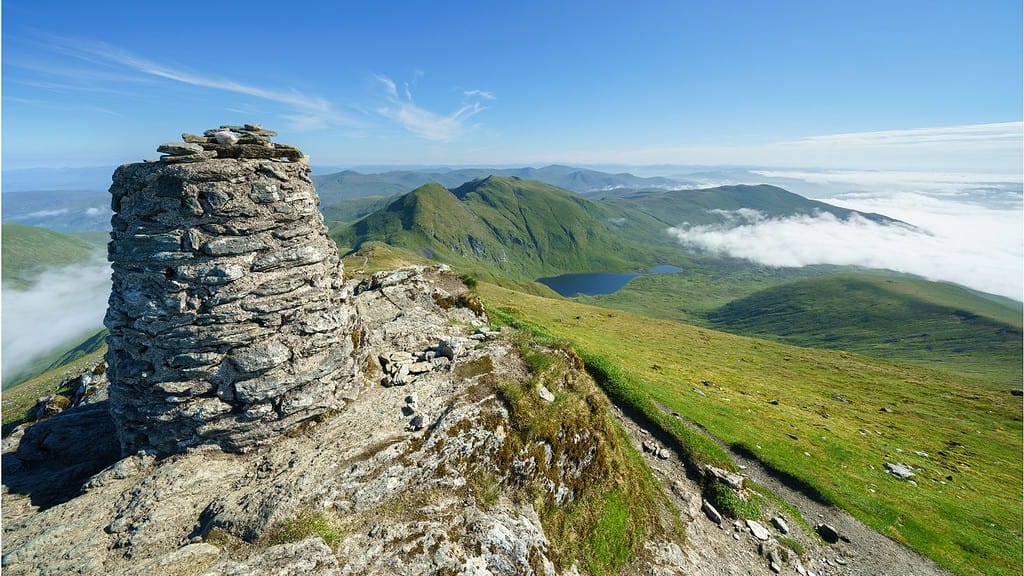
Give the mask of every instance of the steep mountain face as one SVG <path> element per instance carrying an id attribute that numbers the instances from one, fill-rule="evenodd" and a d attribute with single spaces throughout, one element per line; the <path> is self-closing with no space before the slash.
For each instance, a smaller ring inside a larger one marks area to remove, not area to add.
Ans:
<path id="1" fill-rule="evenodd" d="M 740 210 L 755 211 L 765 218 L 779 218 L 802 215 L 831 214 L 840 219 L 846 219 L 854 214 L 879 223 L 895 223 L 892 219 L 879 214 L 859 212 L 808 199 L 773 185 L 737 185 L 691 190 L 629 190 L 609 193 L 599 199 L 615 206 L 631 207 L 648 214 L 669 226 L 677 226 L 682 224 L 699 225 L 726 223 Z"/>
<path id="2" fill-rule="evenodd" d="M 365 241 L 376 240 L 396 246 L 424 250 L 429 257 L 456 262 L 481 263 L 506 273 L 530 277 L 552 272 L 596 270 L 625 270 L 648 264 L 653 260 L 650 250 L 640 240 L 659 236 L 663 227 L 651 218 L 633 211 L 616 209 L 593 202 L 568 191 L 538 182 L 506 177 L 491 176 L 448 190 L 437 184 L 428 184 L 394 201 L 384 209 L 336 232 L 334 236 L 341 245 L 356 248 Z"/>

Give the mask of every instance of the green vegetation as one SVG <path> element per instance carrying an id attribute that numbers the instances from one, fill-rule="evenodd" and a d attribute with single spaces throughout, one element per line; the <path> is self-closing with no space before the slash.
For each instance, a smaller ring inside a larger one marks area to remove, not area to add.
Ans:
<path id="1" fill-rule="evenodd" d="M 638 277 L 614 294 L 603 296 L 578 296 L 575 300 L 647 315 L 800 346 L 843 350 L 973 376 L 979 376 L 996 386 L 1018 386 L 1022 379 L 1021 326 L 1021 303 L 955 286 L 882 271 L 849 272 L 834 266 L 781 269 L 758 266 L 730 259 L 696 259 L 679 273 Z"/>
<path id="2" fill-rule="evenodd" d="M 531 454 L 543 477 L 538 484 L 519 486 L 512 479 L 513 488 L 534 503 L 551 544 L 550 555 L 556 564 L 566 567 L 574 562 L 585 564 L 592 575 L 617 574 L 628 562 L 642 554 L 644 541 L 654 535 L 676 539 L 683 537 L 678 519 L 656 481 L 625 433 L 612 416 L 606 399 L 580 369 L 582 362 L 571 350 L 541 348 L 560 344 L 544 336 L 521 332 L 516 344 L 530 371 L 530 380 L 498 384 L 499 394 L 508 409 L 513 429 L 500 457 L 507 461 L 525 453 Z M 548 467 L 541 444 L 547 444 L 555 454 L 566 453 L 570 462 L 591 461 L 576 478 L 567 476 L 567 469 L 558 465 Z M 572 492 L 572 500 L 559 503 L 545 487 L 548 481 L 563 484 Z M 543 385 L 555 394 L 554 403 L 544 402 L 535 391 Z"/>
<path id="3" fill-rule="evenodd" d="M 739 298 L 748 296 L 758 291 L 801 279 L 836 273 L 844 269 L 835 266 L 823 265 L 798 268 L 781 268 L 765 266 L 738 259 L 680 252 L 671 263 L 682 269 L 678 273 L 645 275 L 635 278 L 615 293 L 598 296 L 579 296 L 574 299 L 580 302 L 618 309 L 655 317 L 699 325 L 707 324 L 706 315 Z"/>
<path id="4" fill-rule="evenodd" d="M 1018 387 L 1022 380 L 1021 316 L 1019 312 L 955 286 L 902 277 L 886 277 L 864 274 L 841 274 L 804 280 L 767 289 L 729 303 L 707 315 L 711 327 L 734 333 L 754 336 L 806 347 L 839 349 L 981 376 L 996 386 Z"/>
<path id="5" fill-rule="evenodd" d="M 358 248 L 365 242 L 375 240 L 397 247 L 418 251 L 427 258 L 467 267 L 481 267 L 518 280 L 528 280 L 545 274 L 569 271 L 606 270 L 629 270 L 655 261 L 652 245 L 666 245 L 672 241 L 661 232 L 663 226 L 649 216 L 592 202 L 574 193 L 538 182 L 502 177 L 490 177 L 465 184 L 450 191 L 437 184 L 425 185 L 397 199 L 385 208 L 334 232 L 333 236 L 341 247 Z"/>
<path id="6" fill-rule="evenodd" d="M 261 547 L 267 547 L 300 541 L 313 536 L 319 536 L 329 547 L 334 548 L 345 534 L 338 522 L 330 518 L 323 511 L 307 511 L 292 519 L 284 521 L 270 529 L 261 539 L 259 543 Z"/>
<path id="7" fill-rule="evenodd" d="M 28 287 L 34 275 L 46 268 L 64 266 L 83 262 L 100 253 L 96 245 L 75 236 L 19 224 L 3 222 L 2 229 L 2 275 L 4 286 L 23 289 Z"/>
<path id="8" fill-rule="evenodd" d="M 106 349 L 105 345 L 95 351 L 53 368 L 16 386 L 3 390 L 2 401 L 2 435 L 5 436 L 14 428 L 28 420 L 28 411 L 34 407 L 38 398 L 61 392 L 60 386 L 65 379 L 72 375 L 80 373 L 103 359 Z"/>
<path id="9" fill-rule="evenodd" d="M 761 462 L 822 498 L 843 507 L 869 525 L 923 553 L 958 574 L 1018 574 L 1022 561 L 1022 429 L 1020 400 L 979 379 L 842 352 L 799 348 L 561 300 L 532 296 L 481 283 L 476 289 L 491 309 L 521 316 L 524 324 L 542 327 L 551 338 L 566 340 L 613 365 L 640 393 L 620 395 L 639 413 L 662 409 L 680 413 L 723 441 L 758 458 Z M 900 462 L 914 466 L 916 486 L 884 473 L 884 462 Z"/>
<path id="10" fill-rule="evenodd" d="M 11 377 L 4 379 L 3 384 L 4 391 L 51 371 L 58 370 L 83 357 L 94 357 L 98 351 L 101 357 L 105 349 L 105 339 L 108 333 L 104 328 L 76 343 L 54 349 L 34 361 L 20 372 Z"/>
<path id="11" fill-rule="evenodd" d="M 650 427 L 660 430 L 675 441 L 675 447 L 689 467 L 697 470 L 708 464 L 735 472 L 735 466 L 728 454 L 708 437 L 660 409 L 641 384 L 625 376 L 620 368 L 605 357 L 588 351 L 578 344 L 555 336 L 541 326 L 524 320 L 514 308 L 489 309 L 490 317 L 506 325 L 527 331 L 535 339 L 548 345 L 572 346 L 579 355 L 587 371 L 609 397 L 621 405 L 627 406 Z M 729 487 L 716 482 L 710 482 L 702 486 L 703 495 L 714 504 L 720 512 L 734 518 L 757 518 L 761 514 L 756 505 L 743 499 Z M 527 361 L 531 363 L 530 356 L 526 355 Z"/>

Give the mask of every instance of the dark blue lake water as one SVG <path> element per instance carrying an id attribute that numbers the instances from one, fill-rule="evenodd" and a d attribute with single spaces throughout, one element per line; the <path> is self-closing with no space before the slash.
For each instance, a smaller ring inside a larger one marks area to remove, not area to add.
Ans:
<path id="1" fill-rule="evenodd" d="M 639 273 L 615 273 L 600 272 L 596 273 L 581 273 L 567 274 L 554 277 L 538 278 L 537 281 L 549 287 L 561 295 L 569 297 L 580 295 L 604 295 L 616 292 L 632 279 L 645 274 Z M 655 274 L 666 274 L 681 271 L 678 267 L 667 265 L 661 265 L 651 269 L 648 273 Z"/>

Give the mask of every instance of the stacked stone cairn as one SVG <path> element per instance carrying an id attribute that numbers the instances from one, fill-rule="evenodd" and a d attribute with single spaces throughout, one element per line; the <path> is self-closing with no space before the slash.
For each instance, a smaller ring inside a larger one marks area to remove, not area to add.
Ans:
<path id="1" fill-rule="evenodd" d="M 297 148 L 270 142 L 274 133 L 254 124 L 207 130 L 203 136 L 183 134 L 183 142 L 160 145 L 161 160 L 123 165 L 114 172 L 111 189 L 113 212 L 109 257 L 113 267 L 113 285 L 106 318 L 111 410 L 125 455 L 144 449 L 162 456 L 206 444 L 241 453 L 271 440 L 304 422 L 340 409 L 359 392 L 355 355 L 360 335 L 335 244 L 327 235 L 305 157 Z"/>

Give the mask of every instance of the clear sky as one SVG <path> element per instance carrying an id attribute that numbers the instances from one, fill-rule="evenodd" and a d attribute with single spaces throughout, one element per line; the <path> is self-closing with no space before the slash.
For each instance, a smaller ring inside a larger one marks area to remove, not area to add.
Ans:
<path id="1" fill-rule="evenodd" d="M 1022 7 L 1020 0 L 701 1 L 573 2 L 567 1 L 297 2 L 4 0 L 2 4 L 2 152 L 4 168 L 117 164 L 156 156 L 156 144 L 224 123 L 261 122 L 312 156 L 314 165 L 622 163 L 723 164 L 874 169 L 953 170 L 1021 173 Z"/>

